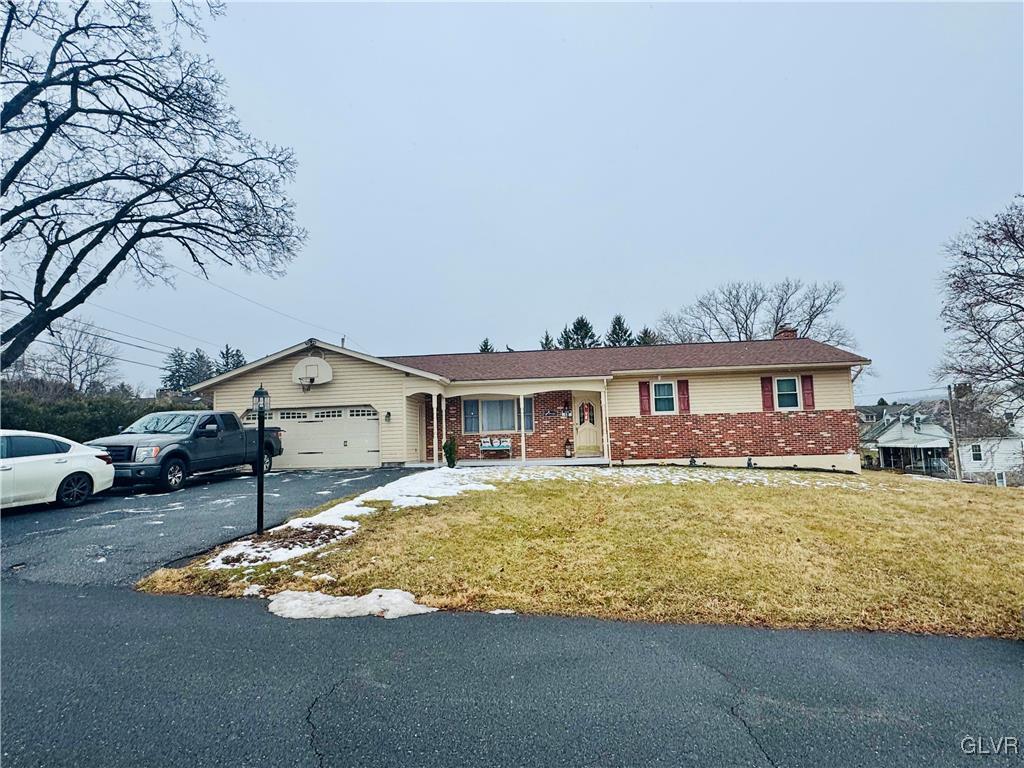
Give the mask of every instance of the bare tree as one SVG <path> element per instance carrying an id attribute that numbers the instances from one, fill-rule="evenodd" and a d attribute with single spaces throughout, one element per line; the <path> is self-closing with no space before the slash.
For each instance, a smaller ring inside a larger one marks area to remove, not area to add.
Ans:
<path id="1" fill-rule="evenodd" d="M 57 320 L 52 326 L 53 334 L 40 341 L 43 345 L 41 350 L 35 357 L 35 366 L 38 375 L 43 378 L 60 382 L 80 392 L 85 392 L 105 389 L 114 383 L 118 375 L 117 362 L 118 346 L 96 332 L 90 324 L 79 320 Z"/>
<path id="2" fill-rule="evenodd" d="M 658 331 L 661 336 L 673 343 L 712 341 L 740 341 L 772 338 L 783 324 L 795 327 L 799 335 L 839 346 L 851 347 L 854 343 L 852 334 L 831 317 L 845 294 L 841 284 L 834 282 L 806 284 L 799 280 L 786 279 L 779 282 L 767 285 L 754 281 L 726 283 L 699 296 L 694 303 L 683 307 L 678 312 L 666 312 L 659 318 Z"/>
<path id="3" fill-rule="evenodd" d="M 183 49 L 178 36 L 182 27 L 202 37 L 200 22 L 206 12 L 221 13 L 219 0 L 202 7 L 186 0 L 171 4 L 173 23 L 158 31 L 147 4 L 139 0 L 75 0 L 8 0 L 0 45 L 5 100 L 0 121 L 4 158 L 0 193 L 5 197 L 0 234 L 5 271 L 26 274 L 29 288 L 5 284 L 0 300 L 17 304 L 27 314 L 2 332 L 2 368 L 10 366 L 49 325 L 79 306 L 119 271 L 128 271 L 143 281 L 169 280 L 169 258 L 180 255 L 204 273 L 208 260 L 277 275 L 293 257 L 306 234 L 294 223 L 294 205 L 284 192 L 296 169 L 292 150 L 262 143 L 244 132 L 224 98 L 224 83 L 209 59 Z"/>
<path id="4" fill-rule="evenodd" d="M 946 300 L 941 315 L 948 340 L 946 353 L 938 372 L 940 376 L 971 384 L 980 392 L 1005 396 L 1006 406 L 1019 414 L 1024 408 L 1024 196 L 1016 196 L 1007 209 L 984 221 L 976 221 L 971 229 L 952 239 L 945 248 L 949 263 L 942 279 Z"/>

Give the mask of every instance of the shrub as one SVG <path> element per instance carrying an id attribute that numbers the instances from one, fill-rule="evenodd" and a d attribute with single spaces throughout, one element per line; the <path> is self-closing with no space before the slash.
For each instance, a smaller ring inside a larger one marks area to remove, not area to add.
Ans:
<path id="1" fill-rule="evenodd" d="M 119 427 L 128 425 L 147 413 L 163 410 L 187 410 L 191 407 L 163 400 L 132 398 L 117 394 L 86 395 L 72 394 L 56 397 L 25 391 L 9 385 L 4 385 L 0 416 L 3 428 L 51 433 L 79 442 L 117 433 Z"/>
<path id="2" fill-rule="evenodd" d="M 457 460 L 457 445 L 454 437 L 448 437 L 443 444 L 443 451 L 448 468 L 454 468 Z"/>

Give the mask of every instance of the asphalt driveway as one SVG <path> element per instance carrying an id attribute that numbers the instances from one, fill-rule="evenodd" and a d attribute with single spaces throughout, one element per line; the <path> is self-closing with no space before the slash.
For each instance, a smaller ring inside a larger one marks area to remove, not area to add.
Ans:
<path id="1" fill-rule="evenodd" d="M 160 565 L 207 550 L 222 542 L 255 531 L 255 477 L 231 472 L 194 477 L 183 490 L 168 494 L 151 487 L 115 488 L 74 509 L 44 506 L 12 509 L 0 518 L 0 561 L 5 575 L 14 575 L 20 580 L 81 585 L 130 585 Z M 410 473 L 408 469 L 377 469 L 369 470 L 274 471 L 265 477 L 265 522 L 268 527 L 280 523 L 297 512 L 343 496 L 359 493 Z"/>

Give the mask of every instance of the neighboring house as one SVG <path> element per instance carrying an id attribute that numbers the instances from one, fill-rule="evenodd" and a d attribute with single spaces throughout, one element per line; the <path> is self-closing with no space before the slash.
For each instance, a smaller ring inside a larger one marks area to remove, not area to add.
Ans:
<path id="1" fill-rule="evenodd" d="M 1013 435 L 1005 437 L 970 437 L 960 442 L 959 452 L 964 478 L 976 482 L 1006 486 L 1024 486 L 1024 435 L 1016 431 Z"/>
<path id="2" fill-rule="evenodd" d="M 868 359 L 785 331 L 773 340 L 564 350 L 376 357 L 311 339 L 194 386 L 195 391 L 212 395 L 215 409 L 232 410 L 251 423 L 251 394 L 261 383 L 271 393 L 270 423 L 283 429 L 285 450 L 275 467 L 357 467 L 439 461 L 444 439 L 455 438 L 459 460 L 470 462 L 499 459 L 574 460 L 629 463 L 664 462 L 746 466 L 748 459 L 761 466 L 791 466 L 859 471 L 857 418 L 853 403 L 851 368 L 871 363 Z"/>
<path id="3" fill-rule="evenodd" d="M 861 454 L 865 467 L 891 469 L 935 475 L 946 475 L 950 474 L 949 453 L 952 442 L 950 432 L 933 417 L 911 405 L 890 406 L 857 406 L 858 414 L 868 411 L 877 418 L 872 422 L 861 421 Z"/>

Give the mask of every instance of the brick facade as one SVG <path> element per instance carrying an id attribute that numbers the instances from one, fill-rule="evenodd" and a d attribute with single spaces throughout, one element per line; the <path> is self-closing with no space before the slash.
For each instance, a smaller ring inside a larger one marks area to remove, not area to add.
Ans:
<path id="1" fill-rule="evenodd" d="M 572 393 L 567 390 L 534 394 L 534 431 L 526 435 L 526 458 L 552 458 L 564 456 L 565 441 L 573 437 L 573 426 L 571 417 L 562 416 L 562 411 L 568 402 L 571 410 Z M 459 459 L 481 459 L 479 447 L 481 434 L 462 434 L 462 398 L 454 397 L 446 400 L 446 424 L 447 436 L 455 438 L 458 446 L 457 453 Z M 433 461 L 433 432 L 434 428 L 433 409 L 428 405 L 426 412 L 426 427 L 427 461 Z M 521 458 L 520 436 L 518 432 L 489 433 L 484 437 L 511 438 L 513 458 Z M 487 453 L 487 458 L 507 458 L 507 453 Z M 554 413 L 554 416 L 545 416 L 545 413 Z"/>
<path id="2" fill-rule="evenodd" d="M 699 459 L 841 454 L 859 449 L 859 437 L 856 411 L 839 410 L 713 414 L 652 415 L 633 417 L 613 417 L 609 419 L 613 460 L 645 460 L 693 458 Z"/>
<path id="3" fill-rule="evenodd" d="M 836 410 L 663 415 L 610 418 L 612 460 L 711 459 L 800 455 L 805 456 L 842 454 L 859 449 L 858 419 L 854 410 Z M 534 394 L 534 431 L 527 434 L 527 458 L 556 458 L 564 456 L 565 440 L 573 438 L 573 420 L 561 415 L 566 403 L 572 404 L 572 392 L 560 391 Z M 462 400 L 456 397 L 446 400 L 446 434 L 456 439 L 459 459 L 481 459 L 479 444 L 481 434 L 462 434 Z M 427 461 L 433 461 L 433 416 L 429 404 L 426 411 Z M 520 458 L 520 437 L 518 432 L 486 434 L 511 439 L 513 458 Z M 483 458 L 508 458 L 506 453 L 489 454 Z"/>

